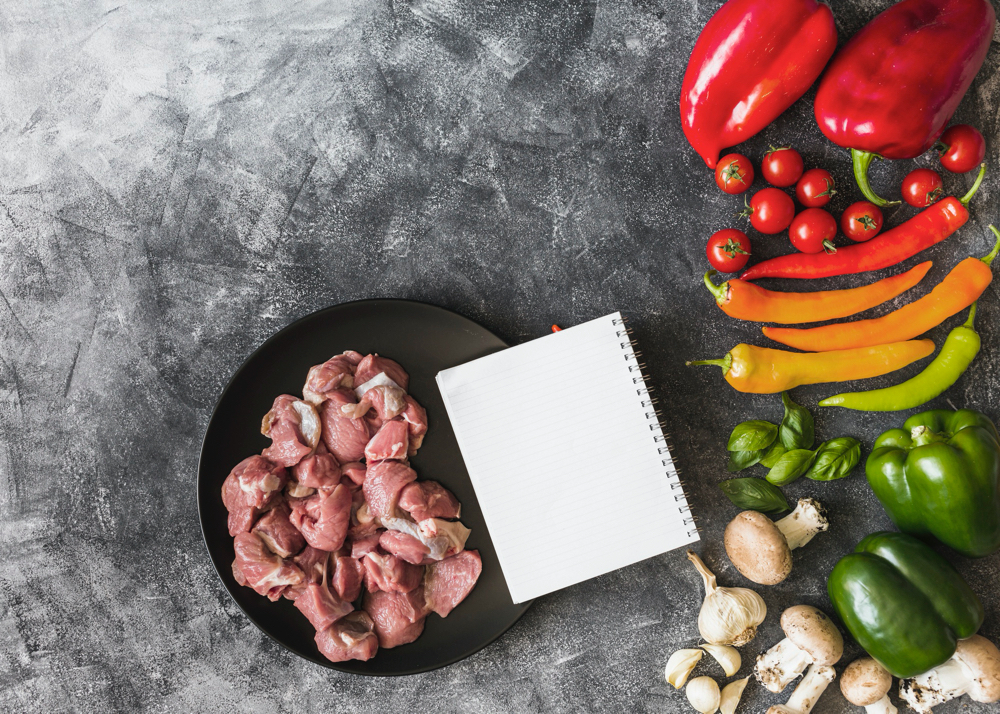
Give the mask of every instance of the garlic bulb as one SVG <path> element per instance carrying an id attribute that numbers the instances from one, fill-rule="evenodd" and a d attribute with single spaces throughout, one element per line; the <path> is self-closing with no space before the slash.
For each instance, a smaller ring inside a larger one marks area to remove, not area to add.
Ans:
<path id="1" fill-rule="evenodd" d="M 677 689 L 682 688 L 686 682 L 691 672 L 703 656 L 704 652 L 699 649 L 682 649 L 673 653 L 668 660 L 665 670 L 665 675 L 666 681 Z"/>
<path id="2" fill-rule="evenodd" d="M 737 707 L 740 701 L 744 690 L 750 678 L 750 676 L 742 679 L 733 681 L 725 686 L 722 690 L 720 698 L 720 710 L 721 714 L 734 714 Z"/>
<path id="3" fill-rule="evenodd" d="M 687 555 L 703 578 L 706 594 L 699 614 L 698 623 L 699 631 L 703 639 L 712 644 L 741 646 L 751 641 L 755 637 L 757 627 L 764 621 L 767 611 L 766 605 L 761 597 L 754 591 L 744 588 L 726 588 L 717 586 L 716 577 L 695 553 L 688 551 Z"/>
<path id="4" fill-rule="evenodd" d="M 710 654 L 722 667 L 727 677 L 735 675 L 740 669 L 742 662 L 740 653 L 733 647 L 725 645 L 721 645 L 705 644 L 700 647 Z"/>
<path id="5" fill-rule="evenodd" d="M 702 714 L 715 714 L 720 704 L 720 688 L 713 678 L 702 676 L 691 680 L 685 690 L 688 700 L 695 709 Z"/>

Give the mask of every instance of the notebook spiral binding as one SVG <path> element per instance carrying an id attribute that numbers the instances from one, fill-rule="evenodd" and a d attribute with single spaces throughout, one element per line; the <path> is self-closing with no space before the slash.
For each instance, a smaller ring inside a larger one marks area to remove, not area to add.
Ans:
<path id="1" fill-rule="evenodd" d="M 658 453 L 668 457 L 661 459 L 662 465 L 669 470 L 673 466 L 673 473 L 677 477 L 672 477 L 669 483 L 671 491 L 679 491 L 682 487 L 679 471 L 669 455 L 672 446 L 662 427 L 662 410 L 658 407 L 659 399 L 651 394 L 645 374 L 646 365 L 634 339 L 626 317 L 612 321 L 622 328 L 615 333 L 620 338 L 626 338 L 620 344 L 621 348 L 626 351 L 624 357 L 626 361 L 631 361 L 628 370 L 636 374 L 632 379 L 633 384 L 637 385 L 636 394 L 644 399 L 639 403 L 646 409 L 645 416 L 654 435 L 653 440 L 658 446 Z M 688 537 L 697 537 L 701 531 L 682 491 L 674 494 L 674 500 L 680 513 L 688 515 L 681 521 L 692 528 L 688 532 Z"/>

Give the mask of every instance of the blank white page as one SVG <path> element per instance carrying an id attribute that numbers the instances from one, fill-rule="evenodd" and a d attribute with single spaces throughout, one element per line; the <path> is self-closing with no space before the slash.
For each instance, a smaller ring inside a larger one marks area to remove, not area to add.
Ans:
<path id="1" fill-rule="evenodd" d="M 688 507 L 620 314 L 615 313 L 440 372 L 436 378 L 513 600 L 517 604 L 699 540 Z"/>

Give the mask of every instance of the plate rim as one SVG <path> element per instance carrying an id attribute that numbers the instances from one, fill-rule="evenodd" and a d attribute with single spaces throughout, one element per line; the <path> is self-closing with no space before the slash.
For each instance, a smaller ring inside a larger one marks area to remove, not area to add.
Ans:
<path id="1" fill-rule="evenodd" d="M 258 355 L 282 334 L 303 322 L 323 313 L 351 306 L 380 303 L 405 303 L 442 312 L 470 323 L 495 338 L 506 347 L 510 347 L 508 342 L 477 322 L 448 308 L 422 301 L 403 298 L 364 298 L 330 305 L 313 311 L 295 319 L 274 332 L 245 357 L 239 367 L 234 371 L 217 397 L 203 434 L 197 468 L 195 486 L 199 527 L 202 537 L 202 543 L 216 577 L 230 599 L 259 632 L 295 656 L 332 670 L 348 675 L 385 678 L 417 675 L 447 667 L 472 656 L 494 643 L 518 623 L 533 603 L 534 599 L 521 603 L 514 603 L 520 610 L 515 619 L 506 627 L 474 649 L 460 655 L 430 666 L 419 666 L 402 672 L 359 672 L 343 668 L 341 664 L 299 652 L 270 633 L 244 608 L 229 588 L 213 558 L 202 514 L 201 482 L 205 452 L 209 432 L 222 402 L 239 376 Z"/>

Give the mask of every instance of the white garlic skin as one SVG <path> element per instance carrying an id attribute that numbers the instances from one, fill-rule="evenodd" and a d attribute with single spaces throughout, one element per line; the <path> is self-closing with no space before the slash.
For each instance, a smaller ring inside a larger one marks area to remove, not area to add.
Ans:
<path id="1" fill-rule="evenodd" d="M 715 680 L 706 676 L 701 676 L 691 680 L 685 690 L 688 700 L 695 709 L 702 714 L 714 714 L 719 708 L 721 696 L 719 687 Z"/>
<path id="2" fill-rule="evenodd" d="M 767 611 L 765 602 L 755 591 L 744 588 L 720 588 L 706 595 L 699 614 L 698 623 L 699 631 L 703 639 L 712 644 L 741 646 L 746 644 L 754 638 L 758 626 L 764 621 Z"/>

